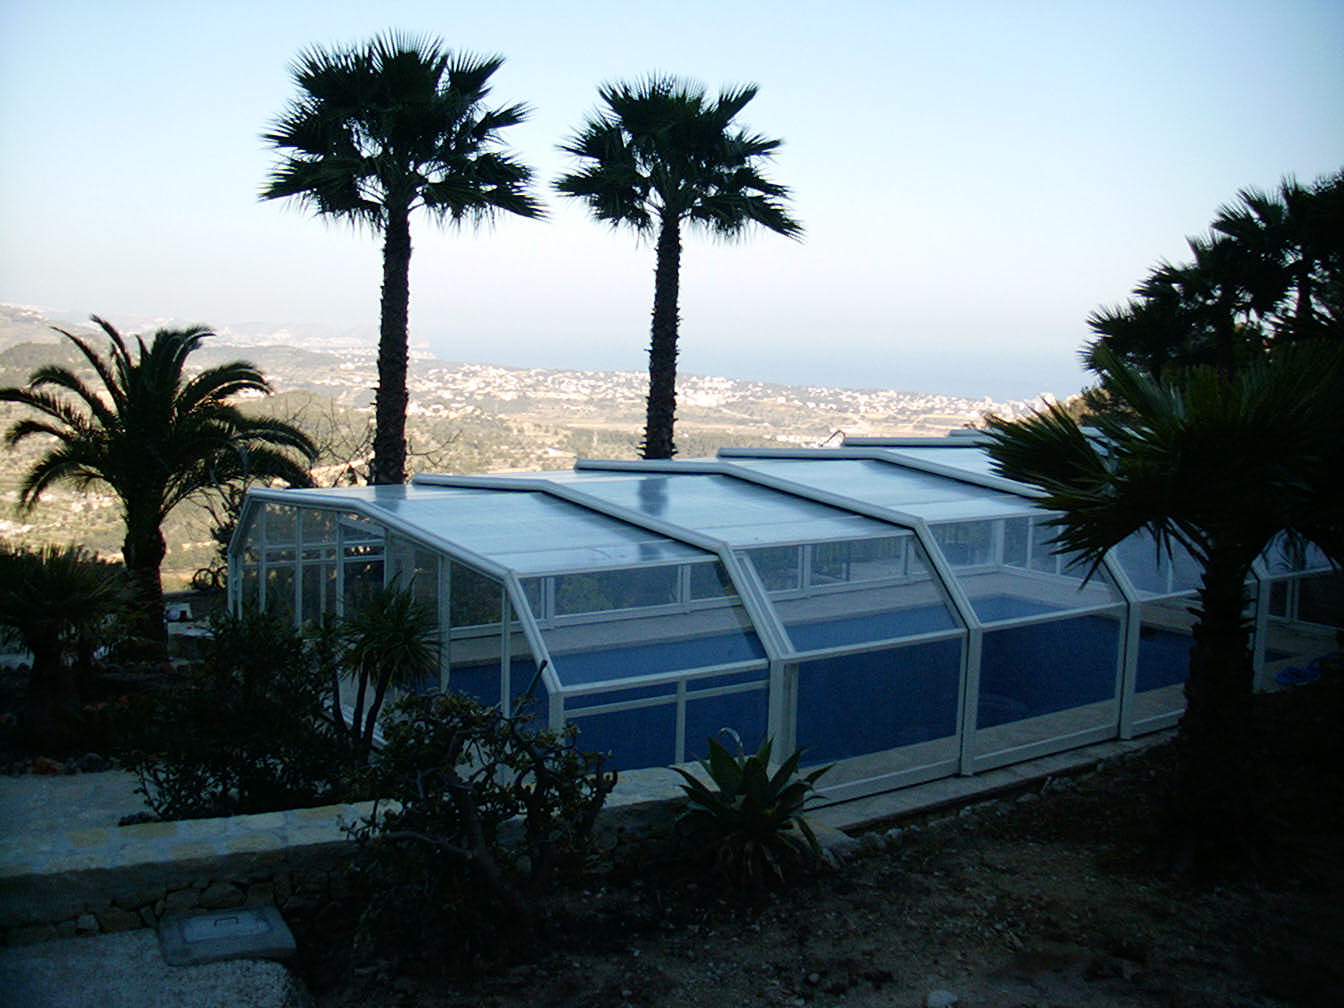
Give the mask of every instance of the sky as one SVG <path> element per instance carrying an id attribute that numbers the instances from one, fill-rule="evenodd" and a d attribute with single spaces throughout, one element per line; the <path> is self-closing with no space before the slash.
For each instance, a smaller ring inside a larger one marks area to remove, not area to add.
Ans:
<path id="1" fill-rule="evenodd" d="M 278 157 L 261 137 L 296 94 L 290 67 L 305 48 L 354 46 L 390 29 L 437 36 L 456 51 L 505 56 L 490 101 L 531 105 L 531 118 L 505 134 L 515 154 L 532 166 L 548 220 L 501 219 L 479 230 L 439 229 L 423 216 L 413 222 L 410 339 L 446 359 L 524 366 L 636 370 L 645 368 L 655 251 L 647 241 L 590 220 L 581 204 L 555 195 L 550 183 L 573 165 L 557 147 L 596 109 L 598 84 L 667 72 L 709 88 L 755 82 L 761 90 L 739 118 L 751 130 L 784 140 L 766 173 L 791 189 L 791 209 L 807 230 L 800 242 L 759 231 L 731 244 L 688 233 L 683 239 L 681 371 L 800 384 L 892 389 L 1000 399 L 1073 394 L 1088 382 L 1077 360 L 1092 309 L 1121 302 L 1159 259 L 1187 259 L 1186 243 L 1245 187 L 1272 189 L 1287 174 L 1307 183 L 1344 167 L 1344 4 L 1338 0 L 974 1 L 631 3 L 627 0 L 481 4 L 460 2 L 0 0 L 0 301 L 110 319 L 169 319 L 215 326 L 317 324 L 376 338 L 381 254 L 377 238 L 258 195 Z"/>

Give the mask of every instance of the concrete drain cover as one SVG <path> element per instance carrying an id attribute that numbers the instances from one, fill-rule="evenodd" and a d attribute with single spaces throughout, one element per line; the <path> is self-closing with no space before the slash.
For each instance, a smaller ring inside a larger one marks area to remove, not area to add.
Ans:
<path id="1" fill-rule="evenodd" d="M 160 921 L 157 930 L 163 960 L 174 967 L 241 958 L 285 959 L 293 955 L 296 947 L 292 933 L 275 907 L 266 904 L 227 910 L 203 912 L 167 917 Z"/>

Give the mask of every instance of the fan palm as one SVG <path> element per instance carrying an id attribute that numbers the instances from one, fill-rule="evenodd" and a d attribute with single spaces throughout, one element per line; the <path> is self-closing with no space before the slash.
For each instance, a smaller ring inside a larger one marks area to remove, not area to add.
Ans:
<path id="1" fill-rule="evenodd" d="M 1249 630 L 1244 618 L 1251 565 L 1280 534 L 1315 543 L 1337 562 L 1344 561 L 1344 448 L 1338 433 L 1344 423 L 1344 349 L 1337 344 L 1305 343 L 1282 347 L 1230 376 L 1209 365 L 1173 371 L 1159 381 L 1126 364 L 1105 346 L 1094 350 L 1098 369 L 1118 408 L 1093 417 L 1094 430 L 1085 430 L 1056 404 L 1022 422 L 992 421 L 989 452 L 999 473 L 1043 490 L 1042 506 L 1056 511 L 1057 545 L 1095 563 L 1113 546 L 1146 529 L 1164 549 L 1179 543 L 1202 565 L 1181 735 L 1185 758 L 1177 786 L 1185 854 L 1196 854 L 1204 841 L 1224 842 L 1231 817 L 1246 807 L 1241 761 L 1253 675 Z"/>
<path id="2" fill-rule="evenodd" d="M 202 327 L 157 331 L 149 343 L 136 337 L 134 352 L 115 327 L 94 316 L 110 343 L 106 357 L 87 338 L 57 329 L 77 349 L 93 372 L 94 382 L 64 366 L 50 365 L 33 372 L 25 386 L 0 389 L 0 401 L 22 404 L 40 415 L 15 421 L 5 436 L 11 447 L 32 437 L 48 437 L 51 443 L 26 474 L 20 488 L 20 505 L 31 508 L 52 485 L 65 481 L 81 489 L 102 482 L 118 497 L 125 526 L 122 558 L 136 585 L 136 628 L 142 637 L 163 644 L 161 564 L 167 550 L 161 525 L 176 505 L 229 481 L 247 476 L 280 479 L 295 485 L 309 485 L 308 474 L 295 455 L 311 461 L 316 452 L 306 436 L 288 423 L 244 414 L 229 400 L 238 393 L 271 391 L 258 369 L 241 360 L 212 367 L 186 377 L 187 359 L 210 333 Z"/>
<path id="3" fill-rule="evenodd" d="M 1283 179 L 1276 193 L 1269 194 L 1253 189 L 1241 190 L 1236 204 L 1221 208 L 1212 225 L 1213 231 L 1236 242 L 1258 261 L 1258 286 L 1251 292 L 1259 314 L 1273 316 L 1278 338 L 1305 339 L 1329 335 L 1330 315 L 1324 301 L 1332 274 L 1337 282 L 1344 265 L 1344 171 L 1313 187 L 1304 187 L 1291 178 Z"/>
<path id="4" fill-rule="evenodd" d="M 502 211 L 533 219 L 542 215 L 542 207 L 525 191 L 532 172 L 501 149 L 500 131 L 524 121 L 528 110 L 520 104 L 491 109 L 484 106 L 491 77 L 504 60 L 452 54 L 436 40 L 388 34 L 354 51 L 310 50 L 301 55 L 292 73 L 301 93 L 263 139 L 286 153 L 260 195 L 266 199 L 293 197 L 322 214 L 372 228 L 383 236 L 383 267 L 372 483 L 405 482 L 407 389 L 407 346 L 411 211 L 422 208 L 437 221 L 482 222 Z"/>
<path id="5" fill-rule="evenodd" d="M 626 225 L 643 235 L 656 235 L 655 287 L 649 353 L 649 386 L 642 457 L 669 458 L 675 453 L 674 439 L 681 227 L 683 221 L 725 238 L 738 237 L 753 224 L 792 238 L 800 236 L 803 227 L 786 212 L 788 189 L 765 178 L 759 167 L 782 143 L 750 133 L 733 122 L 758 91 L 756 86 L 745 86 L 723 91 L 713 101 L 697 86 L 668 77 L 653 77 L 637 84 L 617 83 L 604 85 L 598 90 L 605 109 L 592 116 L 561 149 L 579 160 L 582 166 L 554 183 L 559 193 L 584 200 L 596 219 L 616 226 Z"/>
<path id="6" fill-rule="evenodd" d="M 390 687 L 409 690 L 423 684 L 423 678 L 437 668 L 439 652 L 436 616 L 408 590 L 392 585 L 370 593 L 344 621 L 345 662 L 354 673 L 356 695 L 354 709 L 347 727 L 343 713 L 337 711 L 337 722 L 347 729 L 358 753 L 365 755 L 371 752 L 378 718 Z"/>
<path id="7" fill-rule="evenodd" d="M 1274 195 L 1243 189 L 1234 205 L 1223 207 L 1213 222 L 1210 236 L 1188 240 L 1193 261 L 1183 264 L 1162 263 L 1153 269 L 1125 306 L 1097 310 L 1087 321 L 1099 337 L 1083 351 L 1084 361 L 1092 368 L 1092 348 L 1103 345 L 1158 377 L 1166 367 L 1213 363 L 1228 373 L 1262 357 L 1274 343 L 1342 336 L 1344 292 L 1344 173 L 1339 173 L 1309 189 L 1286 179 Z"/>
<path id="8" fill-rule="evenodd" d="M 122 614 L 130 597 L 124 569 L 98 559 L 78 546 L 46 546 L 33 550 L 0 545 L 0 635 L 8 631 L 32 656 L 28 688 L 27 726 L 35 739 L 51 733 L 53 709 L 73 707 L 80 699 L 81 687 L 87 684 L 91 662 L 97 632 L 107 620 Z"/>

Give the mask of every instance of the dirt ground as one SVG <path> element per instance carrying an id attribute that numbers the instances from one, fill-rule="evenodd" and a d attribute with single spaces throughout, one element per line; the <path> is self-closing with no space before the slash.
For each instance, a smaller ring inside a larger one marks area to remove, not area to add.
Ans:
<path id="1" fill-rule="evenodd" d="M 780 892 L 742 897 L 669 864 L 589 878 L 589 888 L 565 895 L 550 921 L 542 955 L 472 978 L 439 979 L 391 974 L 374 963 L 351 970 L 328 959 L 309 960 L 309 982 L 321 1008 L 398 1005 L 581 1008 L 792 1005 L 825 1008 L 882 1008 L 956 1003 L 961 1008 L 1077 1008 L 1336 1007 L 1344 1003 L 1344 674 L 1336 668 L 1323 681 L 1258 699 L 1255 727 L 1246 734 L 1268 786 L 1275 825 L 1275 856 L 1257 868 L 1201 882 L 1165 869 L 1156 824 L 1171 760 L 1170 744 L 1027 792 L 868 831 L 846 862 Z"/>

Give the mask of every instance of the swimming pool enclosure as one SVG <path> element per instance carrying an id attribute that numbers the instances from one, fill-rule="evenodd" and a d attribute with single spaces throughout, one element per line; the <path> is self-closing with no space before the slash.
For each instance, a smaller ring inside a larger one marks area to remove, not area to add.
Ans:
<path id="1" fill-rule="evenodd" d="M 298 623 L 351 606 L 371 588 L 393 583 L 408 588 L 435 613 L 441 646 L 439 672 L 423 688 L 455 689 L 491 705 L 532 696 L 534 715 L 554 728 L 573 722 L 583 748 L 610 752 L 621 769 L 663 766 L 703 756 L 707 738 L 729 728 L 749 750 L 768 734 L 782 753 L 805 747 L 805 764 L 838 763 L 824 781 L 833 800 L 998 766 L 1106 739 L 1130 737 L 1173 725 L 1181 714 L 1192 619 L 1187 611 L 1199 571 L 1190 559 L 1137 538 L 1115 549 L 1094 572 L 1051 550 L 1047 519 L 1026 487 L 993 475 L 983 448 L 972 438 L 851 442 L 841 449 L 723 451 L 716 459 L 663 462 L 579 462 L 572 471 L 486 476 L 418 476 L 407 486 L 252 491 L 230 549 L 230 602 L 281 612 Z M 1287 641 L 1309 640 L 1336 579 L 1320 554 L 1284 547 L 1259 560 L 1251 588 L 1258 674 L 1299 657 Z"/>

